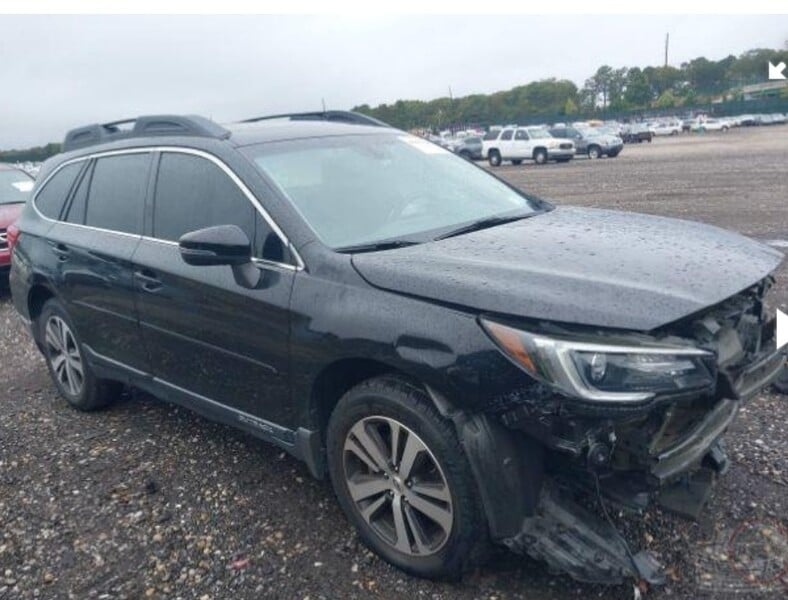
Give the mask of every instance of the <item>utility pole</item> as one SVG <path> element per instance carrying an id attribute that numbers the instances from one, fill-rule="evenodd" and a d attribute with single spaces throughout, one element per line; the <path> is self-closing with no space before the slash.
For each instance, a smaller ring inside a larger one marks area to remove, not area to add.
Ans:
<path id="1" fill-rule="evenodd" d="M 323 112 L 325 113 L 326 112 L 326 108 L 325 99 L 323 98 L 321 98 Z"/>
<path id="2" fill-rule="evenodd" d="M 664 55 L 665 53 L 664 62 L 664 66 L 667 67 L 668 65 L 669 40 L 669 33 L 666 33 L 665 44 L 665 50 Z"/>

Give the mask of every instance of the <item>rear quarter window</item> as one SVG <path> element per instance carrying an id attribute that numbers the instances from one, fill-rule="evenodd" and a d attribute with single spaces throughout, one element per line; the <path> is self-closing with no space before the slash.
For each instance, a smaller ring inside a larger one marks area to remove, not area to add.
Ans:
<path id="1" fill-rule="evenodd" d="M 45 216 L 51 219 L 56 219 L 60 218 L 61 212 L 76 178 L 83 167 L 85 163 L 81 161 L 66 165 L 59 170 L 46 182 L 41 190 L 37 194 L 34 201 L 36 208 Z"/>

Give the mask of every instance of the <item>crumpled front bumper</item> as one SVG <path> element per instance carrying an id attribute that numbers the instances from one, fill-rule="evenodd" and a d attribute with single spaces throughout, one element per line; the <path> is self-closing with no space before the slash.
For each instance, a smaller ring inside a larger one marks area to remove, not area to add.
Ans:
<path id="1" fill-rule="evenodd" d="M 707 412 L 668 444 L 657 445 L 638 470 L 618 471 L 603 468 L 598 471 L 574 464 L 575 470 L 553 469 L 548 473 L 533 514 L 525 519 L 518 533 L 502 541 L 508 548 L 546 562 L 553 571 L 566 573 L 578 580 L 596 583 L 620 583 L 626 579 L 643 580 L 655 585 L 663 582 L 662 568 L 651 554 L 631 550 L 607 516 L 604 507 L 613 505 L 641 512 L 653 501 L 668 511 L 690 518 L 697 518 L 711 494 L 717 476 L 728 469 L 728 460 L 722 438 L 736 417 L 742 403 L 777 379 L 785 364 L 785 352 L 776 350 L 773 342 L 744 367 L 721 372 L 723 385 L 718 387 L 718 398 Z M 573 496 L 584 496 L 603 504 L 602 514 L 592 512 L 574 500 Z"/>
<path id="2" fill-rule="evenodd" d="M 724 396 L 703 419 L 692 428 L 676 443 L 660 452 L 655 458 L 655 462 L 650 472 L 651 477 L 661 484 L 682 473 L 697 467 L 734 420 L 741 404 L 772 383 L 779 377 L 786 360 L 785 353 L 772 347 L 764 351 L 753 361 L 743 368 L 729 371 L 722 376 L 727 388 L 723 392 Z"/>
<path id="3" fill-rule="evenodd" d="M 633 553 L 625 541 L 611 523 L 601 519 L 571 499 L 568 492 L 548 482 L 543 488 L 536 514 L 525 519 L 521 530 L 517 535 L 504 541 L 505 545 L 513 551 L 527 554 L 535 559 L 545 561 L 552 572 L 568 574 L 576 580 L 591 583 L 620 583 L 626 578 L 644 580 L 653 585 L 664 584 L 664 576 L 657 560 L 648 552 Z"/>

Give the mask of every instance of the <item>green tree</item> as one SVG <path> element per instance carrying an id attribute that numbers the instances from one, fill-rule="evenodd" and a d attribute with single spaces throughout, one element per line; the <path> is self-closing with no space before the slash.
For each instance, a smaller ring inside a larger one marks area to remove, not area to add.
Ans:
<path id="1" fill-rule="evenodd" d="M 626 88 L 624 94 L 624 98 L 628 105 L 635 107 L 646 107 L 651 103 L 653 96 L 648 80 L 640 68 L 630 68 L 627 74 Z"/>
<path id="2" fill-rule="evenodd" d="M 658 98 L 655 104 L 657 108 L 670 108 L 676 106 L 677 103 L 675 94 L 670 90 L 665 90 Z"/>

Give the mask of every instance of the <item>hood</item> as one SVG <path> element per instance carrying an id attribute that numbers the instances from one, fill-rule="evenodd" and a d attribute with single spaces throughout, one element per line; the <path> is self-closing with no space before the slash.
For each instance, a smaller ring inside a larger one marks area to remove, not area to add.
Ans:
<path id="1" fill-rule="evenodd" d="M 379 288 L 483 311 L 552 321 L 642 331 L 648 331 L 718 303 L 752 285 L 772 272 L 782 260 L 782 253 L 740 235 L 701 223 L 624 212 L 559 206 L 553 211 L 515 222 L 442 240 L 394 250 L 353 255 L 352 262 L 360 274 L 371 284 Z"/>
<path id="2" fill-rule="evenodd" d="M 5 229 L 17 219 L 25 205 L 24 203 L 16 203 L 14 204 L 0 204 L 0 228 Z"/>
<path id="3" fill-rule="evenodd" d="M 598 141 L 605 144 L 613 144 L 619 142 L 620 138 L 611 134 L 601 133 L 591 133 L 585 136 L 589 140 Z"/>

